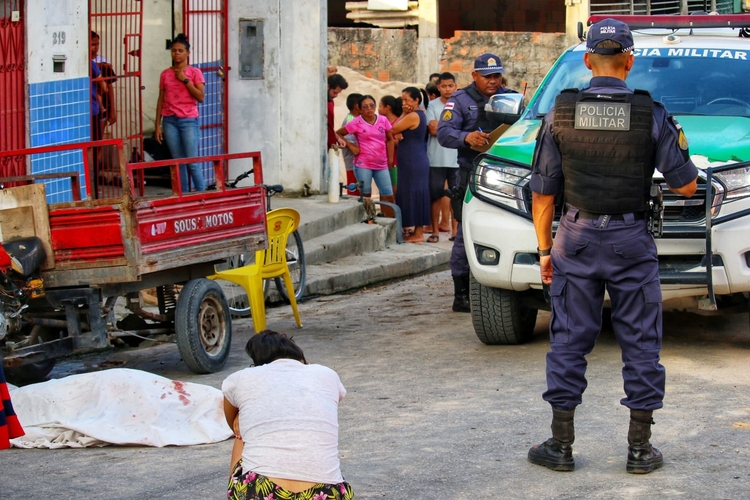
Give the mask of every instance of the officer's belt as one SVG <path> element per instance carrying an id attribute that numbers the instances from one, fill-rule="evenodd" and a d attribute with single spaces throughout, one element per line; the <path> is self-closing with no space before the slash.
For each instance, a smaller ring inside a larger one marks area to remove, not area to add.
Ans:
<path id="1" fill-rule="evenodd" d="M 597 220 L 603 216 L 607 216 L 611 220 L 625 221 L 625 214 L 602 214 L 590 212 L 578 209 L 577 218 L 582 219 L 593 220 Z M 646 219 L 646 212 L 633 212 L 632 214 L 636 220 L 642 219 Z M 565 211 L 567 212 L 569 209 Z"/>

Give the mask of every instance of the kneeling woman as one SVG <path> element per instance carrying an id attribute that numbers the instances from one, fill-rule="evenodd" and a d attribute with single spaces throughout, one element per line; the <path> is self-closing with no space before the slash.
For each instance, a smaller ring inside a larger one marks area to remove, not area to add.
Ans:
<path id="1" fill-rule="evenodd" d="M 234 430 L 236 439 L 232 454 L 232 468 L 228 489 L 228 499 L 265 500 L 272 492 L 275 499 L 322 498 L 348 500 L 354 497 L 350 487 L 343 479 L 340 470 L 338 454 L 338 404 L 344 397 L 346 392 L 336 372 L 322 365 L 308 364 L 301 349 L 284 334 L 266 330 L 250 338 L 245 348 L 255 365 L 230 375 L 223 383 L 224 409 L 227 422 Z"/>

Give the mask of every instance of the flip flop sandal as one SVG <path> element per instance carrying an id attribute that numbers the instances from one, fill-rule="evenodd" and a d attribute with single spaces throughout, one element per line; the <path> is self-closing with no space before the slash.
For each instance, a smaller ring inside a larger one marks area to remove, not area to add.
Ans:
<path id="1" fill-rule="evenodd" d="M 439 241 L 439 236 L 437 235 L 431 235 L 426 239 L 427 243 L 438 243 Z"/>

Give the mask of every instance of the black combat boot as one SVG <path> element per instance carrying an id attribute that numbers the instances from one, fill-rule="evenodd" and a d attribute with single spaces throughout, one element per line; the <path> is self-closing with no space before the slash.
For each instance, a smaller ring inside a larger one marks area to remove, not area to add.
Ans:
<path id="1" fill-rule="evenodd" d="M 551 428 L 552 432 L 552 437 L 543 443 L 532 447 L 528 453 L 528 460 L 532 463 L 544 466 L 555 471 L 573 471 L 575 467 L 574 460 L 572 456 L 572 445 L 574 441 L 574 416 L 575 410 L 557 410 L 553 408 L 553 416 Z"/>
<path id="2" fill-rule="evenodd" d="M 652 411 L 631 410 L 628 437 L 629 448 L 626 469 L 628 473 L 639 474 L 645 474 L 663 466 L 663 457 L 661 452 L 650 444 L 649 440 L 651 436 L 651 425 L 653 424 Z"/>
<path id="3" fill-rule="evenodd" d="M 469 276 L 453 276 L 454 286 L 454 300 L 452 308 L 453 312 L 463 312 L 470 313 L 469 290 Z"/>

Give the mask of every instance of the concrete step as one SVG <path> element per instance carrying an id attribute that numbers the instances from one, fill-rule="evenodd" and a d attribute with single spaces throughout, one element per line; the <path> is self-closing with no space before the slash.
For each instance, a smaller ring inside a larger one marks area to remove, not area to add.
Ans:
<path id="1" fill-rule="evenodd" d="M 373 252 L 341 258 L 333 262 L 308 265 L 305 295 L 309 296 L 333 294 L 361 288 L 385 281 L 411 277 L 426 272 L 440 269 L 448 264 L 453 243 L 448 241 L 446 235 L 441 235 L 444 241 L 434 244 L 393 244 L 381 251 Z"/>
<path id="2" fill-rule="evenodd" d="M 354 197 L 341 197 L 338 203 L 329 203 L 327 196 L 318 195 L 304 198 L 289 198 L 278 195 L 272 198 L 272 208 L 288 207 L 297 210 L 302 217 L 298 231 L 305 242 L 338 230 L 353 224 L 360 223 L 365 217 L 363 205 Z"/>
<path id="3" fill-rule="evenodd" d="M 372 224 L 362 224 L 365 217 L 363 206 L 355 197 L 343 197 L 336 203 L 329 203 L 326 195 L 301 198 L 290 198 L 275 196 L 272 203 L 273 208 L 286 207 L 295 208 L 301 215 L 300 233 L 304 242 L 306 262 L 306 284 L 304 296 L 328 295 L 361 288 L 385 281 L 405 278 L 445 267 L 449 262 L 452 245 L 446 233 L 441 233 L 439 243 L 433 244 L 396 244 L 396 219 L 379 218 Z M 280 302 L 280 297 L 272 285 L 269 302 Z"/>
<path id="4" fill-rule="evenodd" d="M 346 257 L 384 250 L 387 246 L 396 243 L 396 219 L 378 218 L 375 224 L 368 224 L 358 223 L 350 224 L 342 228 L 308 240 L 303 239 L 307 266 L 323 263 L 330 263 Z"/>

